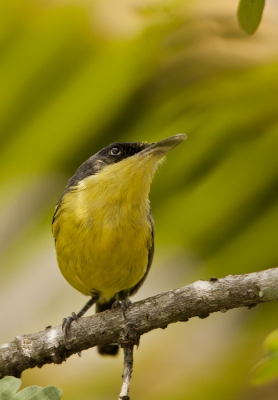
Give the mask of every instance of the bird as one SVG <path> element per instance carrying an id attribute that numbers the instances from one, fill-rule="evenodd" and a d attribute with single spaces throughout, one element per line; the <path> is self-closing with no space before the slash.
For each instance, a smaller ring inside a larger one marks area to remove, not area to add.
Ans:
<path id="1" fill-rule="evenodd" d="M 52 230 L 55 241 L 56 257 L 61 273 L 69 284 L 84 295 L 90 296 L 90 300 L 85 305 L 77 314 L 73 312 L 71 316 L 63 319 L 62 327 L 65 337 L 69 337 L 71 323 L 83 316 L 92 305 L 96 304 L 96 313 L 118 306 L 122 307 L 124 318 L 131 303 L 130 296 L 134 295 L 146 279 L 153 260 L 154 250 L 154 223 L 150 207 L 149 196 L 151 183 L 158 166 L 162 163 L 167 153 L 186 139 L 186 134 L 177 134 L 160 141 L 152 143 L 142 142 L 115 142 L 99 151 L 79 166 L 76 172 L 69 180 L 65 189 L 56 205 L 52 222 Z M 118 344 L 100 345 L 97 350 L 103 355 L 116 355 L 118 351 Z"/>

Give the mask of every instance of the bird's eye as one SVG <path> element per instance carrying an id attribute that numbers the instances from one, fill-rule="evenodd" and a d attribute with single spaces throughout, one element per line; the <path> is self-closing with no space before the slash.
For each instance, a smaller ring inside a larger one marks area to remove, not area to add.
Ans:
<path id="1" fill-rule="evenodd" d="M 113 146 L 110 150 L 110 154 L 115 156 L 116 155 L 120 155 L 122 152 L 122 148 L 118 146 Z"/>

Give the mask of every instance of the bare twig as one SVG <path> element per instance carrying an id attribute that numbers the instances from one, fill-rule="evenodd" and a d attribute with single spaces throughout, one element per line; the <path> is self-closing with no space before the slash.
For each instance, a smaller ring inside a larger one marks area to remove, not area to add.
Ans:
<path id="1" fill-rule="evenodd" d="M 124 365 L 122 377 L 123 379 L 121 390 L 119 397 L 119 400 L 130 400 L 129 394 L 129 390 L 130 382 L 132 374 L 133 366 L 133 350 L 134 346 L 132 345 L 130 346 L 126 346 L 123 348 L 124 356 Z"/>
<path id="2" fill-rule="evenodd" d="M 123 340 L 122 344 L 124 355 L 124 364 L 122 377 L 123 379 L 121 391 L 118 400 L 130 400 L 129 394 L 129 390 L 130 382 L 132 374 L 133 366 L 133 353 L 134 345 L 139 346 L 140 335 L 134 326 L 127 322 L 127 326 L 125 331 Z"/>
<path id="3" fill-rule="evenodd" d="M 198 281 L 190 285 L 174 290 L 166 292 L 133 304 L 126 313 L 127 321 L 123 318 L 121 310 L 108 310 L 90 317 L 86 317 L 72 323 L 71 329 L 67 341 L 65 338 L 60 325 L 38 333 L 21 336 L 17 336 L 15 340 L 0 347 L 0 378 L 7 375 L 20 376 L 21 372 L 28 368 L 39 367 L 49 363 L 61 363 L 73 354 L 97 345 L 106 344 L 119 344 L 123 346 L 127 340 L 127 332 L 132 326 L 132 332 L 136 332 L 138 336 L 157 328 L 165 328 L 168 324 L 180 321 L 185 321 L 195 316 L 203 318 L 214 312 L 227 310 L 239 307 L 246 307 L 250 308 L 257 304 L 278 299 L 278 267 L 255 273 L 231 276 L 221 279 L 212 278 L 208 281 Z"/>

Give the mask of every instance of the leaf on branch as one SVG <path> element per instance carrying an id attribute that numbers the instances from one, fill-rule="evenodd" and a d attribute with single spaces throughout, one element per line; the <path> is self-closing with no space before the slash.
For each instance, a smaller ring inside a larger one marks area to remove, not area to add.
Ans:
<path id="1" fill-rule="evenodd" d="M 21 385 L 20 379 L 10 376 L 8 376 L 0 380 L 0 388 L 1 400 L 57 400 L 61 399 L 62 395 L 62 390 L 54 386 L 49 386 L 45 388 L 42 388 L 38 386 L 32 386 L 25 388 L 19 392 L 16 393 Z"/>
<path id="2" fill-rule="evenodd" d="M 249 35 L 253 35 L 259 27 L 261 21 L 263 10 L 264 10 L 265 0 L 240 0 L 237 12 L 237 16 L 238 22 L 241 28 Z"/>

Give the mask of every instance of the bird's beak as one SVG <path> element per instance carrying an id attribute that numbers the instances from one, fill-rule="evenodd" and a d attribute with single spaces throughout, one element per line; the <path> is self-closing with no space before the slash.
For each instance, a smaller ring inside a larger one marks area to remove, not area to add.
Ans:
<path id="1" fill-rule="evenodd" d="M 158 142 L 150 144 L 147 148 L 138 153 L 138 156 L 156 155 L 160 156 L 159 158 L 164 156 L 165 155 L 171 150 L 186 139 L 188 137 L 184 134 L 178 134 L 162 140 Z"/>

